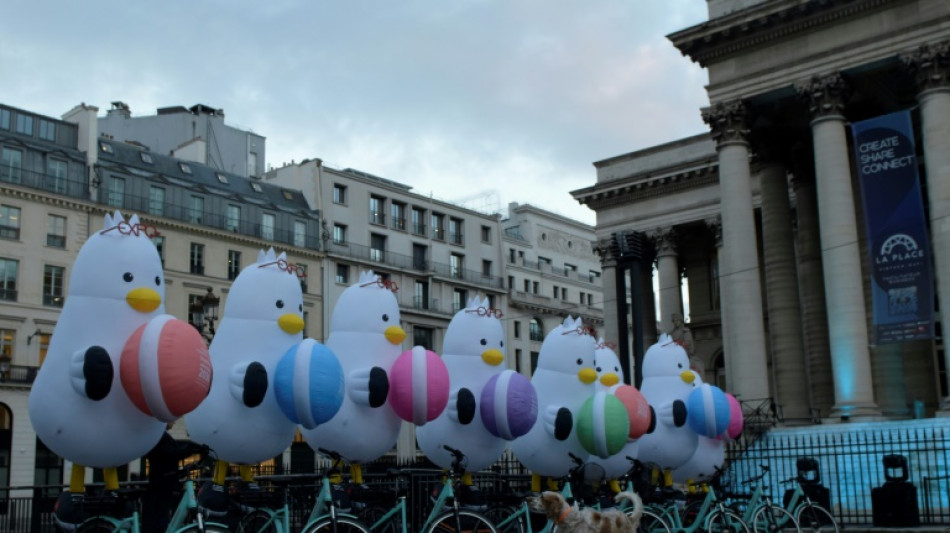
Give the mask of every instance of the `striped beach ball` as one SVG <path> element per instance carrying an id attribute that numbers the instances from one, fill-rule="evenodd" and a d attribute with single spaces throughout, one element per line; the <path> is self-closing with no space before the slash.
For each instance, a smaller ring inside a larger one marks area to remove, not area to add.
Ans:
<path id="1" fill-rule="evenodd" d="M 538 414 L 538 403 L 536 391 L 528 378 L 513 370 L 509 369 L 492 376 L 482 389 L 480 405 L 480 414 L 485 427 L 491 434 L 504 440 L 511 441 L 529 432 L 536 422 Z"/>
<path id="2" fill-rule="evenodd" d="M 588 398 L 578 412 L 577 421 L 577 435 L 584 449 L 590 453 L 602 458 L 607 458 L 619 452 L 628 441 L 629 427 L 629 419 L 626 407 L 622 401 L 612 394 L 605 391 L 600 391 Z"/>
<path id="3" fill-rule="evenodd" d="M 724 433 L 728 428 L 730 421 L 730 405 L 725 393 L 717 387 L 709 384 L 702 384 L 691 392 L 687 398 L 687 421 L 689 425 L 696 433 L 710 438 L 714 438 Z"/>
<path id="4" fill-rule="evenodd" d="M 420 426 L 438 417 L 447 406 L 449 395 L 449 376 L 447 368 L 439 355 L 420 346 L 416 346 L 405 351 L 395 360 L 389 373 L 389 389 L 388 402 L 396 414 L 402 419 Z"/>
<path id="5" fill-rule="evenodd" d="M 196 408 L 206 397 L 210 389 L 212 377 L 212 367 L 208 350 L 205 341 L 193 326 L 170 315 L 162 314 L 139 327 L 127 341 L 120 356 L 119 371 L 122 385 L 133 404 L 142 412 L 165 422 L 172 422 Z"/>
<path id="6" fill-rule="evenodd" d="M 312 429 L 330 420 L 339 410 L 342 404 L 344 392 L 344 381 L 342 368 L 337 358 L 329 348 L 313 339 L 308 338 L 287 350 L 278 362 L 274 377 L 274 393 L 281 411 L 292 421 L 308 429 Z"/>

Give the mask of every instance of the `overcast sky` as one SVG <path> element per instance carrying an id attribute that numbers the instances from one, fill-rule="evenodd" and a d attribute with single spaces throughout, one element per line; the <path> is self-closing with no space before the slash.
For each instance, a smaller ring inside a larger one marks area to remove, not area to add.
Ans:
<path id="1" fill-rule="evenodd" d="M 412 186 L 415 192 L 451 201 L 482 197 L 470 205 L 506 207 L 508 202 L 531 203 L 593 225 L 595 214 L 572 199 L 570 191 L 596 183 L 593 162 L 706 131 L 698 110 L 707 104 L 705 72 L 681 54 L 664 36 L 706 20 L 705 0 L 330 0 L 50 1 L 6 2 L 0 21 L 0 103 L 58 117 L 81 102 L 98 106 L 102 115 L 116 99 L 128 103 L 134 115 L 152 115 L 160 107 L 201 103 L 225 110 L 226 123 L 266 136 L 269 167 L 316 156 L 335 168 L 352 167 Z"/>

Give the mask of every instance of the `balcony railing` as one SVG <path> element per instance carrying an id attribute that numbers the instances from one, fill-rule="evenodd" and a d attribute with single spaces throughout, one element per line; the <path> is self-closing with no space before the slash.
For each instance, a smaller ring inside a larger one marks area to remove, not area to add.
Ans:
<path id="1" fill-rule="evenodd" d="M 406 229 L 406 219 L 402 218 L 392 217 L 392 227 L 395 229 L 405 231 Z"/>
<path id="2" fill-rule="evenodd" d="M 496 276 L 484 276 L 482 272 L 464 269 L 453 269 L 450 265 L 436 262 L 427 262 L 411 256 L 388 251 L 383 251 L 351 242 L 343 246 L 328 241 L 327 252 L 362 261 L 378 263 L 400 269 L 431 273 L 441 277 L 461 280 L 466 282 L 488 287 L 502 289 L 504 288 L 504 278 Z"/>
<path id="3" fill-rule="evenodd" d="M 10 365 L 8 370 L 5 372 L 0 372 L 0 384 L 6 383 L 25 384 L 32 384 L 40 367 L 33 366 L 17 365 Z"/>
<path id="4" fill-rule="evenodd" d="M 0 300 L 5 301 L 17 301 L 18 293 L 17 289 L 10 289 L 0 288 Z"/>
<path id="5" fill-rule="evenodd" d="M 86 179 L 74 179 L 51 176 L 44 172 L 38 172 L 19 167 L 10 168 L 6 166 L 0 174 L 0 181 L 15 184 L 82 199 L 89 199 L 88 185 Z"/>
<path id="6" fill-rule="evenodd" d="M 419 223 L 414 223 L 412 226 L 412 233 L 416 235 L 422 236 L 426 236 L 426 231 L 427 225 Z"/>
<path id="7" fill-rule="evenodd" d="M 369 223 L 377 225 L 385 225 L 385 213 L 381 212 L 371 211 L 369 214 Z"/>

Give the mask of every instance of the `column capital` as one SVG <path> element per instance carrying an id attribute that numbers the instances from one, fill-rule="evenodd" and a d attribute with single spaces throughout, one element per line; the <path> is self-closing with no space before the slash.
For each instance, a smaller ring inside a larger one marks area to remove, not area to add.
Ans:
<path id="1" fill-rule="evenodd" d="M 747 143 L 750 131 L 748 126 L 749 118 L 749 110 L 741 100 L 737 99 L 727 102 L 720 102 L 702 110 L 702 118 L 710 127 L 712 135 L 718 146 L 732 142 Z"/>
<path id="2" fill-rule="evenodd" d="M 899 55 L 906 69 L 915 77 L 918 91 L 922 92 L 927 90 L 941 88 L 950 88 L 950 41 L 943 41 L 938 43 L 925 44 L 910 52 Z"/>
<path id="3" fill-rule="evenodd" d="M 672 226 L 667 226 L 658 228 L 651 232 L 650 236 L 653 242 L 656 252 L 656 257 L 671 256 L 677 256 L 676 232 Z"/>
<path id="4" fill-rule="evenodd" d="M 717 248 L 721 248 L 723 246 L 722 235 L 722 220 L 720 215 L 707 217 L 704 221 L 705 225 L 711 230 L 714 236 Z"/>
<path id="5" fill-rule="evenodd" d="M 818 118 L 837 115 L 843 115 L 844 106 L 850 94 L 850 88 L 844 77 L 837 73 L 824 76 L 814 76 L 808 80 L 797 83 L 795 88 L 799 95 L 807 100 L 812 118 Z"/>
<path id="6" fill-rule="evenodd" d="M 600 259 L 601 266 L 605 268 L 612 267 L 616 267 L 617 263 L 617 253 L 615 240 L 612 236 L 599 239 L 593 242 L 592 248 L 594 253 L 596 253 Z"/>

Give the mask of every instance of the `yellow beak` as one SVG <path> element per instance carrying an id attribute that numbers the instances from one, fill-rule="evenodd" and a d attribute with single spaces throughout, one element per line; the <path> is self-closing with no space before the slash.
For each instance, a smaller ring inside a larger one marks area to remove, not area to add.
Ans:
<path id="1" fill-rule="evenodd" d="M 609 387 L 619 383 L 620 380 L 618 375 L 615 373 L 608 373 L 601 376 L 600 381 L 602 385 Z"/>
<path id="2" fill-rule="evenodd" d="M 504 355 L 500 350 L 492 348 L 484 351 L 481 355 L 482 358 L 485 363 L 491 366 L 496 366 L 502 363 L 504 359 Z"/>
<path id="3" fill-rule="evenodd" d="M 597 372 L 592 368 L 588 367 L 581 369 L 578 373 L 578 379 L 584 383 L 589 384 L 594 383 L 597 379 Z"/>
<path id="4" fill-rule="evenodd" d="M 691 383 L 695 380 L 695 376 L 693 372 L 689 370 L 685 370 L 687 371 L 683 371 L 680 375 L 681 379 L 686 383 Z"/>
<path id="5" fill-rule="evenodd" d="M 126 299 L 128 305 L 137 311 L 144 313 L 148 313 L 156 310 L 162 304 L 162 299 L 159 293 L 153 289 L 144 287 L 140 287 L 127 292 Z"/>
<path id="6" fill-rule="evenodd" d="M 299 315 L 292 313 L 287 313 L 279 317 L 277 322 L 280 328 L 288 334 L 296 334 L 302 331 L 305 325 L 303 318 Z"/>
<path id="7" fill-rule="evenodd" d="M 391 343 L 395 345 L 401 344 L 406 337 L 406 332 L 399 326 L 389 326 L 384 332 L 384 337 Z"/>

